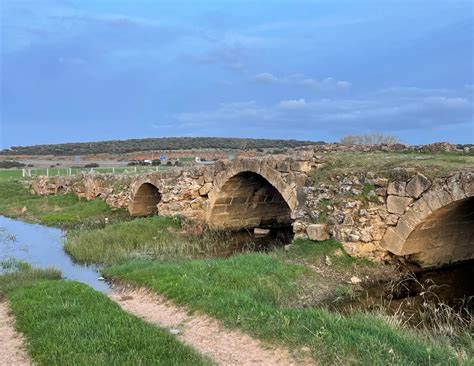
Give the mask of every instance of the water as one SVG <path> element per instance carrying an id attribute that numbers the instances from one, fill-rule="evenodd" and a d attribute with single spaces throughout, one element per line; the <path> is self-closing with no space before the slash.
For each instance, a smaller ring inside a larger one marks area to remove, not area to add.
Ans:
<path id="1" fill-rule="evenodd" d="M 347 313 L 357 310 L 369 310 L 383 308 L 390 314 L 403 312 L 406 319 L 410 319 L 410 323 L 416 324 L 419 320 L 419 314 L 429 302 L 434 305 L 445 304 L 451 307 L 462 315 L 470 317 L 474 310 L 474 260 L 469 260 L 452 266 L 434 270 L 420 270 L 396 281 L 373 284 L 365 288 L 354 299 L 346 299 L 332 304 L 328 307 Z"/>
<path id="2" fill-rule="evenodd" d="M 218 257 L 228 257 L 239 253 L 259 251 L 262 252 L 270 251 L 291 243 L 294 235 L 291 226 L 283 226 L 279 227 L 272 227 L 267 235 L 255 235 L 253 230 L 243 230 L 224 232 L 222 235 L 225 239 L 227 245 L 218 247 L 216 253 L 213 253 Z"/>
<path id="3" fill-rule="evenodd" d="M 109 286 L 106 282 L 98 280 L 99 274 L 97 267 L 74 263 L 70 257 L 64 252 L 63 247 L 64 232 L 60 229 L 47 227 L 37 224 L 30 224 L 0 216 L 0 261 L 13 258 L 30 263 L 32 266 L 42 268 L 53 267 L 61 271 L 64 278 L 81 282 L 86 284 L 99 291 L 104 292 L 108 290 Z"/>

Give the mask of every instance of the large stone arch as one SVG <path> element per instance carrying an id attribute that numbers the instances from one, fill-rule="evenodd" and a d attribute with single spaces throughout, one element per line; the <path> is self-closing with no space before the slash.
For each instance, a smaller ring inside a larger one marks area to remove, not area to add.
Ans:
<path id="1" fill-rule="evenodd" d="M 215 175 L 213 187 L 208 195 L 208 200 L 206 218 L 209 225 L 214 228 L 237 229 L 267 226 L 290 225 L 297 205 L 296 184 L 288 184 L 283 178 L 280 172 L 259 161 L 243 159 L 235 160 L 227 169 Z"/>
<path id="2" fill-rule="evenodd" d="M 160 203 L 162 196 L 159 183 L 148 177 L 137 180 L 133 185 L 129 207 L 128 208 L 130 215 L 135 216 L 148 216 L 158 214 L 158 204 Z"/>
<path id="3" fill-rule="evenodd" d="M 388 228 L 381 242 L 382 247 L 399 256 L 408 256 L 423 267 L 429 267 L 438 266 L 474 258 L 474 189 L 472 173 L 459 173 L 435 184 L 414 203 L 399 220 L 396 226 Z"/>

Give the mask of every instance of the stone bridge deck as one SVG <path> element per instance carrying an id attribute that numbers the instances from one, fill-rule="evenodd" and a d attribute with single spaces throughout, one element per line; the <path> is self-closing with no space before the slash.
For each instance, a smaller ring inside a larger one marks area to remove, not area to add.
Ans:
<path id="1" fill-rule="evenodd" d="M 180 215 L 194 220 L 205 221 L 210 227 L 233 230 L 292 225 L 295 236 L 321 240 L 333 237 L 342 242 L 349 254 L 379 259 L 392 255 L 406 256 L 424 266 L 438 266 L 474 257 L 474 171 L 464 171 L 431 180 L 415 170 L 397 169 L 387 177 L 371 173 L 346 175 L 327 183 L 317 182 L 312 173 L 324 164 L 324 158 L 315 154 L 313 150 L 300 149 L 293 154 L 219 161 L 212 166 L 142 174 L 86 174 L 70 177 L 37 178 L 32 184 L 33 191 L 42 195 L 70 192 L 87 199 L 104 199 L 110 206 L 126 208 L 134 216 L 161 215 Z"/>

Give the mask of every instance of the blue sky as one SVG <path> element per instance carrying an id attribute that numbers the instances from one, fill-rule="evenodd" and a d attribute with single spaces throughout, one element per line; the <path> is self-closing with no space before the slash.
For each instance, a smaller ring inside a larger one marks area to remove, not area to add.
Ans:
<path id="1" fill-rule="evenodd" d="M 170 136 L 216 136 L 305 139 L 335 141 L 344 135 L 379 131 L 397 135 L 402 142 L 414 144 L 441 141 L 474 143 L 473 99 L 474 89 L 473 63 L 474 39 L 473 2 L 452 0 L 346 1 L 244 1 L 143 1 L 1 0 L 1 105 L 0 144 L 3 148 L 15 145 Z"/>

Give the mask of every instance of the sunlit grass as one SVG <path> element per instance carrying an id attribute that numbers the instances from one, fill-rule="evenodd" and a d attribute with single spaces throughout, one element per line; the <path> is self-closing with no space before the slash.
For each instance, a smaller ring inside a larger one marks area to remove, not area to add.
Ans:
<path id="1" fill-rule="evenodd" d="M 71 281 L 58 280 L 60 274 L 56 271 L 34 269 L 27 266 L 10 273 L 0 276 L 0 295 L 6 296 L 16 321 L 15 326 L 25 337 L 27 350 L 35 364 L 48 366 L 53 365 L 153 365 L 159 364 L 174 365 L 202 365 L 211 363 L 192 349 L 184 345 L 167 332 L 125 312 L 105 295 L 96 291 L 85 285 Z"/>
<path id="2" fill-rule="evenodd" d="M 325 253 L 330 255 L 340 248 L 333 242 L 327 242 L 320 247 L 314 242 L 295 242 L 291 255 L 281 251 L 273 254 L 247 253 L 225 259 L 206 259 L 182 261 L 134 261 L 104 270 L 106 276 L 150 289 L 164 295 L 168 298 L 191 309 L 203 312 L 222 321 L 229 327 L 239 328 L 262 340 L 279 343 L 297 352 L 307 347 L 312 357 L 323 364 L 430 364 L 457 364 L 456 354 L 448 346 L 421 339 L 416 333 L 392 327 L 380 317 L 361 313 L 345 316 L 319 308 L 295 306 L 292 300 L 300 295 L 299 285 L 303 279 L 307 282 L 317 281 L 320 277 L 303 264 L 290 262 L 300 256 L 315 257 Z M 352 260 L 343 253 L 340 265 L 349 267 Z"/>

